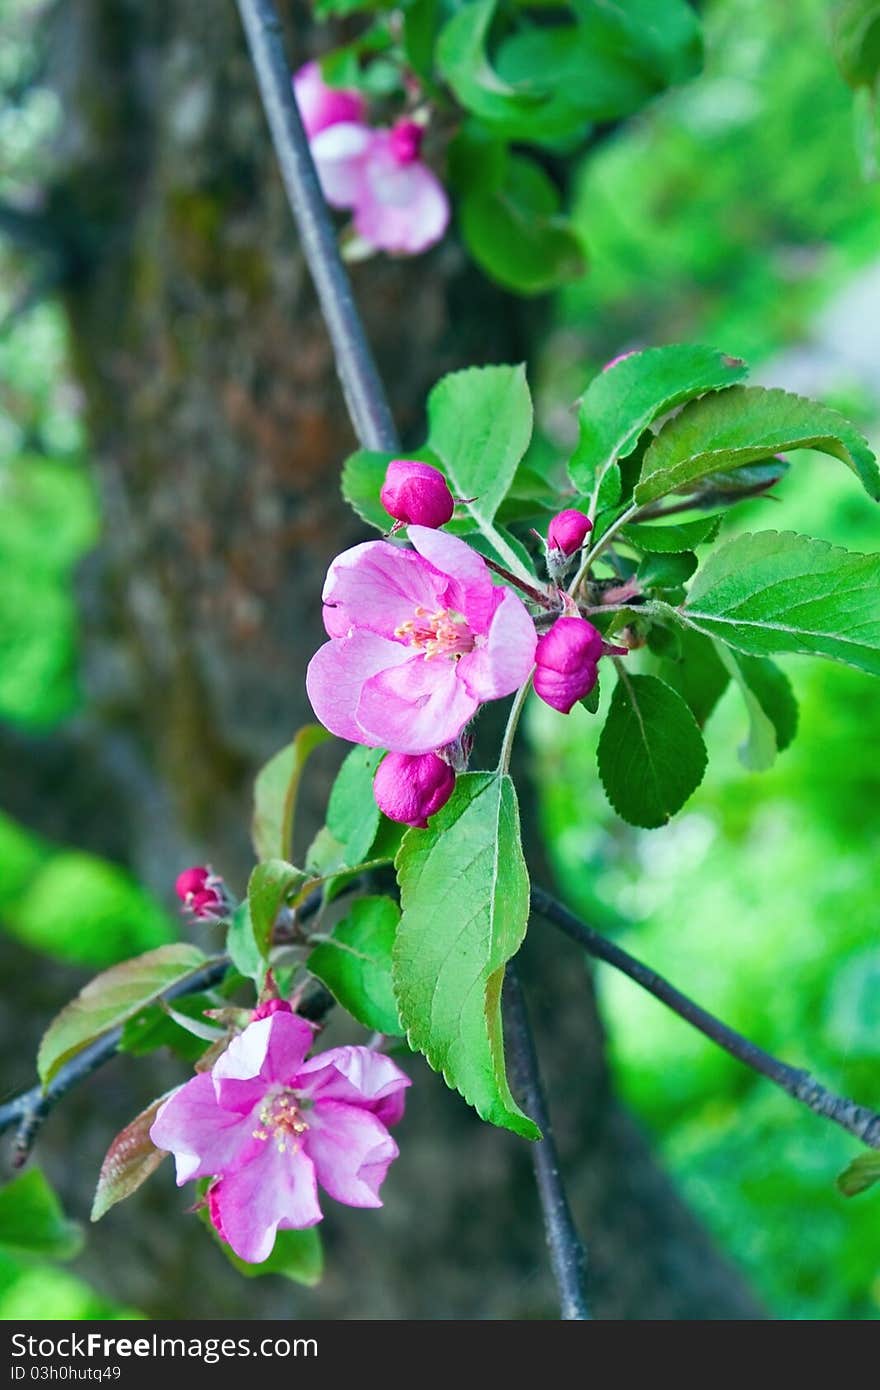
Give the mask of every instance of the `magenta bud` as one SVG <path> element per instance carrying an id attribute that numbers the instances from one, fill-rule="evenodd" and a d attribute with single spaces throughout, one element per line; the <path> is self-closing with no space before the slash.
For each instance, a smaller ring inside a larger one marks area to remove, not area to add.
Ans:
<path id="1" fill-rule="evenodd" d="M 408 119 L 402 119 L 393 126 L 390 133 L 390 147 L 396 161 L 403 166 L 412 163 L 419 158 L 424 132 L 423 127 L 416 122 Z"/>
<path id="2" fill-rule="evenodd" d="M 429 465 L 412 460 L 398 459 L 389 463 L 380 493 L 381 502 L 388 513 L 398 521 L 405 524 L 410 523 L 436 529 L 448 522 L 453 515 L 455 503 L 445 479 L 439 470 Z"/>
<path id="3" fill-rule="evenodd" d="M 292 1005 L 286 1000 L 279 998 L 270 998 L 258 1004 L 252 1013 L 252 1021 L 256 1021 L 280 1012 L 287 1013 L 293 1013 Z"/>
<path id="4" fill-rule="evenodd" d="M 547 539 L 549 548 L 561 550 L 566 557 L 571 556 L 581 548 L 587 535 L 592 529 L 592 522 L 586 514 L 574 509 L 566 509 L 557 514 L 552 520 L 548 528 Z"/>
<path id="5" fill-rule="evenodd" d="M 194 918 L 200 920 L 211 920 L 224 916 L 228 909 L 229 905 L 222 878 L 214 874 L 209 866 L 194 866 L 180 873 L 175 882 L 175 890 L 185 910 Z"/>
<path id="6" fill-rule="evenodd" d="M 415 755 L 389 753 L 381 762 L 374 777 L 373 790 L 378 807 L 392 820 L 418 828 L 426 828 L 428 817 L 440 810 L 449 799 L 454 789 L 455 775 L 451 767 L 434 753 Z"/>
<path id="7" fill-rule="evenodd" d="M 356 90 L 330 87 L 324 82 L 319 62 L 312 61 L 301 67 L 293 76 L 292 83 L 297 105 L 307 137 L 311 139 L 328 127 L 342 123 L 361 123 L 364 119 L 366 104 L 363 96 Z"/>
<path id="8" fill-rule="evenodd" d="M 601 633 L 586 619 L 564 616 L 558 619 L 546 634 L 539 639 L 535 653 L 536 668 L 534 683 L 535 691 L 548 705 L 565 714 L 569 713 L 575 703 L 591 691 L 597 680 L 597 663 L 604 650 L 604 642 Z"/>

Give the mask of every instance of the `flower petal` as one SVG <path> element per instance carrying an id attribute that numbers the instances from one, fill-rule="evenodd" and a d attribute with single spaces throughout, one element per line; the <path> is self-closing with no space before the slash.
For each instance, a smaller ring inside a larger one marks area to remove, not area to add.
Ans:
<path id="1" fill-rule="evenodd" d="M 325 199 L 333 208 L 346 209 L 355 207 L 364 195 L 364 160 L 370 149 L 374 136 L 369 127 L 353 122 L 341 122 L 323 129 L 310 140 L 310 147 Z"/>
<path id="2" fill-rule="evenodd" d="M 380 747 L 383 740 L 371 736 L 357 721 L 356 712 L 364 685 L 370 678 L 394 665 L 412 660 L 412 650 L 399 642 L 391 641 L 367 631 L 356 631 L 352 636 L 333 640 L 323 645 L 309 663 L 306 676 L 306 688 L 313 709 L 320 722 L 334 734 L 351 742 Z"/>
<path id="3" fill-rule="evenodd" d="M 457 663 L 443 656 L 428 659 L 417 654 L 402 665 L 380 672 L 365 682 L 356 711 L 357 722 L 370 741 L 391 751 L 416 754 L 432 751 L 454 740 L 476 711 L 479 702 L 457 676 Z"/>
<path id="4" fill-rule="evenodd" d="M 235 1110 L 242 1114 L 250 1112 L 265 1095 L 268 1086 L 275 1084 L 290 1085 L 314 1040 L 314 1030 L 311 1024 L 293 1013 L 279 1012 L 253 1022 L 233 1040 L 215 1064 L 211 1074 L 218 1104 L 226 1110 Z"/>
<path id="5" fill-rule="evenodd" d="M 378 1207 L 382 1205 L 378 1192 L 391 1162 L 399 1153 L 398 1147 L 378 1118 L 362 1108 L 336 1101 L 319 1100 L 310 1113 L 310 1127 L 303 1137 L 304 1148 L 313 1162 L 320 1184 L 336 1201 L 356 1207 Z"/>
<path id="6" fill-rule="evenodd" d="M 466 618 L 471 631 L 477 634 L 486 634 L 499 601 L 500 590 L 493 582 L 491 574 L 482 557 L 462 540 L 446 532 L 410 524 L 408 528 L 409 539 L 418 552 L 441 573 L 448 577 L 448 586 L 444 596 L 445 605 L 461 612 Z"/>
<path id="7" fill-rule="evenodd" d="M 528 677 L 534 663 L 537 634 L 534 624 L 523 604 L 510 590 L 504 589 L 490 625 L 486 644 L 463 656 L 459 664 L 459 677 L 476 700 L 485 701 L 502 697 L 521 687 Z"/>
<path id="8" fill-rule="evenodd" d="M 261 1263 L 271 1253 L 278 1229 L 301 1229 L 316 1224 L 322 1217 L 318 1199 L 315 1171 L 312 1161 L 303 1150 L 281 1152 L 271 1139 L 261 1143 L 253 1159 L 225 1177 L 214 1189 L 213 1203 L 215 1216 L 224 1237 L 237 1255 L 246 1262 Z"/>
<path id="9" fill-rule="evenodd" d="M 416 608 L 422 606 L 431 611 L 441 607 L 447 583 L 446 577 L 437 575 L 431 565 L 414 552 L 384 541 L 365 542 L 344 552 L 332 562 L 323 589 L 325 625 L 331 636 L 346 636 L 351 629 L 369 631 L 393 640 L 396 628 L 413 617 Z"/>
<path id="10" fill-rule="evenodd" d="M 327 1050 L 309 1059 L 302 1067 L 296 1080 L 296 1090 L 316 1101 L 333 1100 L 361 1106 L 377 1116 L 386 1125 L 397 1123 L 403 1114 L 406 1090 L 412 1082 L 390 1058 L 370 1048 L 359 1046 L 346 1046 Z"/>
<path id="11" fill-rule="evenodd" d="M 355 208 L 354 224 L 358 234 L 371 245 L 391 253 L 418 254 L 440 240 L 446 230 L 450 217 L 449 201 L 443 186 L 431 170 L 418 160 L 401 165 L 388 145 L 388 132 L 378 132 L 363 161 L 361 186 Z"/>
<path id="12" fill-rule="evenodd" d="M 211 1076 L 203 1072 L 177 1090 L 160 1108 L 150 1130 L 150 1137 L 156 1147 L 174 1154 L 178 1187 L 194 1178 L 212 1176 L 222 1173 L 234 1166 L 251 1139 L 251 1126 L 247 1117 L 219 1108 Z"/>

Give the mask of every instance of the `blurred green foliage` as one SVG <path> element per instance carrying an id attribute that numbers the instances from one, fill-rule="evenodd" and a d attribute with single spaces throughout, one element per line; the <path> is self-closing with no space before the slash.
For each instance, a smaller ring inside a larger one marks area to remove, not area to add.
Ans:
<path id="1" fill-rule="evenodd" d="M 793 658 L 784 663 L 802 707 L 799 736 L 767 774 L 746 774 L 736 755 L 748 726 L 739 692 L 729 689 L 706 727 L 711 762 L 705 781 L 678 818 L 661 831 L 635 832 L 612 817 L 595 775 L 595 747 L 601 722 L 578 708 L 567 721 L 536 705 L 529 724 L 542 760 L 543 816 L 561 882 L 571 903 L 709 1008 L 763 1044 L 873 1107 L 880 1105 L 880 944 L 875 861 L 880 799 L 880 701 L 875 683 L 853 671 Z M 548 414 L 583 389 L 583 357 L 597 363 L 629 345 L 700 339 L 766 364 L 762 377 L 775 384 L 772 353 L 806 344 L 821 370 L 823 349 L 815 318 L 863 265 L 876 264 L 880 233 L 878 187 L 861 181 L 853 146 L 851 99 L 827 52 L 827 8 L 817 0 L 722 0 L 707 9 L 707 74 L 661 103 L 584 165 L 578 200 L 592 252 L 592 274 L 562 297 L 557 337 L 544 365 Z M 880 1317 L 880 1202 L 875 1191 L 847 1201 L 833 1180 L 859 1148 L 854 1141 L 801 1109 L 715 1048 L 626 980 L 601 967 L 599 977 L 621 1090 L 651 1128 L 675 1179 L 776 1316 L 806 1320 Z M 756 500 L 738 518 L 737 529 L 791 528 L 866 551 L 880 548 L 877 511 L 855 485 L 816 457 L 796 455 L 777 504 Z M 851 377 L 829 351 L 821 391 L 858 415 L 876 440 L 880 408 L 880 358 L 871 373 Z"/>

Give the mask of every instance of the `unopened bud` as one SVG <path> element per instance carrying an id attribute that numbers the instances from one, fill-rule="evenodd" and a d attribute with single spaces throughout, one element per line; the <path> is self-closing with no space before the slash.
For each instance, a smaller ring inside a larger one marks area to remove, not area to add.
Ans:
<path id="1" fill-rule="evenodd" d="M 392 820 L 418 828 L 427 828 L 428 817 L 440 810 L 449 799 L 454 789 L 455 775 L 450 765 L 434 753 L 416 755 L 389 753 L 381 762 L 375 775 L 373 787 L 376 801 L 382 811 Z"/>
<path id="2" fill-rule="evenodd" d="M 434 529 L 438 528 L 452 519 L 455 503 L 443 474 L 432 466 L 413 460 L 397 459 L 389 464 L 379 497 L 386 511 L 400 523 L 419 525 Z"/>

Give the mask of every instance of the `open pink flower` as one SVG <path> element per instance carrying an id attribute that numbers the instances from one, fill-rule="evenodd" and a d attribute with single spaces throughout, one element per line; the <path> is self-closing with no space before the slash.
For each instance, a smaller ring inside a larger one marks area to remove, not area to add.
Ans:
<path id="1" fill-rule="evenodd" d="M 321 129 L 309 142 L 326 200 L 334 207 L 353 210 L 355 231 L 368 247 L 396 254 L 418 254 L 437 242 L 445 233 L 450 217 L 449 201 L 442 185 L 433 172 L 419 158 L 423 130 L 416 122 L 403 120 L 391 129 L 373 129 L 358 121 L 344 120 Z"/>
<path id="2" fill-rule="evenodd" d="M 398 1150 L 386 1127 L 401 1119 L 408 1079 L 390 1059 L 361 1046 L 334 1048 L 305 1061 L 315 1034 L 311 1025 L 294 1014 L 283 1011 L 251 1023 L 230 1045 L 209 1073 L 199 1074 L 180 1088 L 161 1107 L 149 1133 L 154 1144 L 175 1154 L 178 1186 L 200 1177 L 213 1177 L 208 1209 L 216 1229 L 241 1259 L 259 1264 L 271 1254 L 277 1229 L 302 1229 L 322 1220 L 316 1184 L 341 1203 L 361 1207 L 380 1207 L 379 1189 Z"/>
<path id="3" fill-rule="evenodd" d="M 315 714 L 330 731 L 349 741 L 408 754 L 428 753 L 454 741 L 482 703 L 511 693 L 525 682 L 531 670 L 537 638 L 533 623 L 521 601 L 508 589 L 495 586 L 483 559 L 462 541 L 444 532 L 410 525 L 408 535 L 416 550 L 403 549 L 387 541 L 364 542 L 333 560 L 323 589 L 325 626 L 331 638 L 313 657 L 307 672 L 307 689 Z"/>

